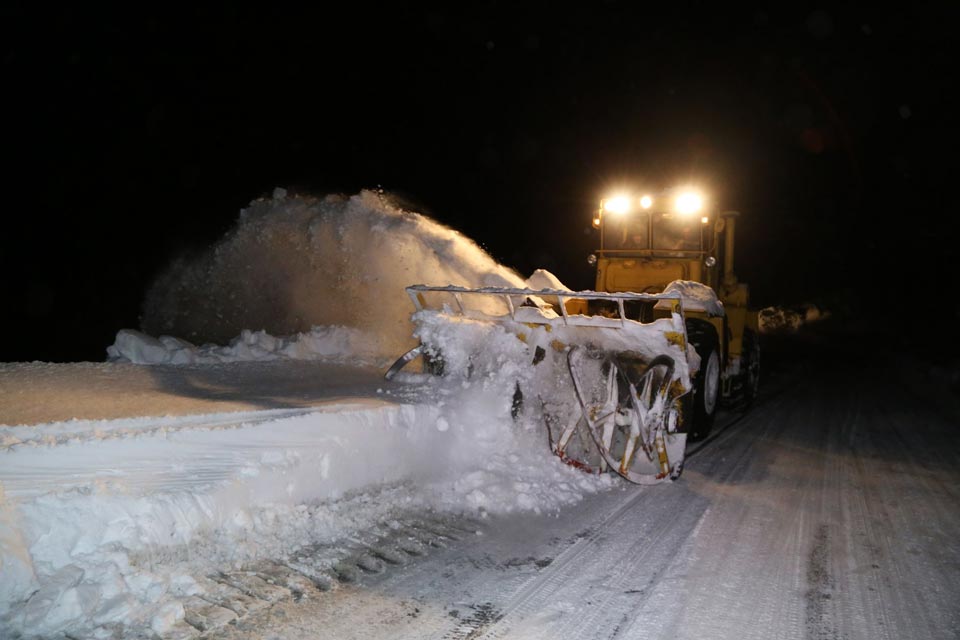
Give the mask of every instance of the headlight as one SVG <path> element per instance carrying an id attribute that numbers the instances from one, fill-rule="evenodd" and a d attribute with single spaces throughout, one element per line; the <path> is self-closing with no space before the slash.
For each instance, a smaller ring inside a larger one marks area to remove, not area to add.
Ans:
<path id="1" fill-rule="evenodd" d="M 617 196 L 605 200 L 603 206 L 604 210 L 615 214 L 622 215 L 628 213 L 630 210 L 630 199 L 625 196 Z"/>
<path id="2" fill-rule="evenodd" d="M 691 215 L 700 211 L 703 206 L 703 199 L 701 195 L 695 192 L 687 191 L 679 194 L 676 199 L 675 204 L 676 211 L 683 215 Z"/>
<path id="3" fill-rule="evenodd" d="M 652 206 L 653 202 L 652 196 L 645 195 L 640 198 L 640 204 L 643 209 L 648 209 Z"/>

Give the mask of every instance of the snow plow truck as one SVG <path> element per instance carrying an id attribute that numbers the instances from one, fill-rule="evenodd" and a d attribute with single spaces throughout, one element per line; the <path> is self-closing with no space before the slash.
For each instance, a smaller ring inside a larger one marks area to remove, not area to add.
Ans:
<path id="1" fill-rule="evenodd" d="M 592 219 L 600 234 L 600 249 L 589 258 L 596 267 L 596 291 L 573 291 L 563 288 L 475 288 L 415 285 L 408 287 L 418 345 L 396 360 L 385 375 L 389 380 L 412 361 L 419 360 L 425 373 L 479 380 L 494 379 L 515 381 L 510 406 L 514 418 L 533 413 L 544 423 L 550 450 L 567 464 L 591 473 L 615 472 L 633 483 L 652 484 L 674 480 L 681 475 L 687 440 L 708 436 L 720 401 L 749 403 L 756 394 L 759 381 L 759 347 L 756 312 L 747 309 L 748 288 L 737 281 L 732 270 L 736 213 L 711 214 L 698 193 L 686 190 L 653 195 L 605 197 Z"/>

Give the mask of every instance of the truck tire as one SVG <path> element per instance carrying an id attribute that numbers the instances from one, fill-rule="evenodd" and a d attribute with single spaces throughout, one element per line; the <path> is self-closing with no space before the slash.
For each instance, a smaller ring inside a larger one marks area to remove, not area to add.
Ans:
<path id="1" fill-rule="evenodd" d="M 712 428 L 719 402 L 720 388 L 720 370 L 719 341 L 713 326 L 703 321 L 688 321 L 687 326 L 688 340 L 694 347 L 701 360 L 700 368 L 693 381 L 693 420 L 688 432 L 688 439 L 694 442 L 702 440 L 708 436 Z"/>

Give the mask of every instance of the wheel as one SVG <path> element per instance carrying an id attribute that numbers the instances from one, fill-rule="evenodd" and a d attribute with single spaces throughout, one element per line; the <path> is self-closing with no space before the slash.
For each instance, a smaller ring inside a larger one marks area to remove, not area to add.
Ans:
<path id="1" fill-rule="evenodd" d="M 713 326 L 705 322 L 694 322 L 688 322 L 687 330 L 689 341 L 694 347 L 701 360 L 700 367 L 693 381 L 694 388 L 693 397 L 693 420 L 687 431 L 691 441 L 700 441 L 708 436 L 715 420 L 720 388 L 720 369 L 719 342 Z"/>

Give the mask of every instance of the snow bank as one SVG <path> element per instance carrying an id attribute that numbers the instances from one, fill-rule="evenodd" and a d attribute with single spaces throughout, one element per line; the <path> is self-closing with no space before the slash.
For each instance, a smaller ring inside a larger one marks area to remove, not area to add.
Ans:
<path id="1" fill-rule="evenodd" d="M 20 437 L 32 428 L 40 436 L 11 442 L 0 455 L 0 637 L 52 637 L 68 632 L 74 637 L 129 637 L 147 629 L 167 629 L 185 615 L 178 598 L 199 589 L 195 579 L 216 570 L 233 569 L 259 558 L 281 558 L 309 544 L 332 544 L 405 512 L 434 510 L 478 516 L 515 511 L 552 511 L 613 485 L 612 477 L 590 476 L 565 465 L 547 451 L 541 424 L 533 420 L 512 421 L 510 411 L 514 380 L 508 367 L 493 370 L 501 356 L 491 350 L 481 376 L 439 378 L 408 372 L 401 390 L 375 389 L 337 404 L 306 412 L 252 412 L 230 423 L 223 414 L 209 416 L 209 425 L 195 416 L 84 422 L 17 427 Z M 512 336 L 503 336 L 503 349 L 521 343 Z"/>
<path id="2" fill-rule="evenodd" d="M 540 290 L 547 289 L 557 291 L 570 291 L 571 289 L 565 285 L 552 273 L 545 269 L 537 269 L 525 282 L 526 287 L 533 290 Z"/>
<path id="3" fill-rule="evenodd" d="M 226 565 L 263 554 L 268 557 L 296 545 L 335 537 L 345 528 L 328 509 L 308 509 L 304 505 L 343 496 L 346 492 L 377 484 L 423 479 L 440 471 L 434 460 L 446 458 L 447 443 L 434 438 L 439 413 L 435 408 L 370 401 L 306 415 L 210 429 L 196 428 L 118 439 L 71 442 L 52 447 L 28 446 L 6 453 L 0 477 L 4 491 L 0 537 L 4 561 L 0 569 L 0 629 L 44 637 L 68 631 L 75 637 L 86 637 L 115 623 L 147 625 L 198 563 L 173 562 L 177 555 L 195 555 L 209 566 Z"/>
<path id="4" fill-rule="evenodd" d="M 154 283 L 145 297 L 141 329 L 152 336 L 177 336 L 193 343 L 226 344 L 247 329 L 286 336 L 310 332 L 314 326 L 350 328 L 374 337 L 373 349 L 384 358 L 402 353 L 412 345 L 411 306 L 403 288 L 412 284 L 479 286 L 522 286 L 523 278 L 495 261 L 471 240 L 425 216 L 393 206 L 385 195 L 367 190 L 351 197 L 331 196 L 320 198 L 292 195 L 278 188 L 271 198 L 257 199 L 241 212 L 235 227 L 208 251 L 199 256 L 178 258 Z"/>
<path id="5" fill-rule="evenodd" d="M 324 327 L 316 326 L 308 332 L 289 336 L 273 336 L 263 331 L 244 331 L 225 346 L 211 344 L 196 346 L 182 339 L 170 336 L 153 337 L 138 331 L 125 329 L 119 331 L 113 345 L 107 347 L 108 361 L 141 364 L 209 364 L 244 361 L 264 361 L 290 359 L 373 364 L 380 366 L 388 361 L 377 350 L 377 339 L 359 330 L 343 327 Z"/>

